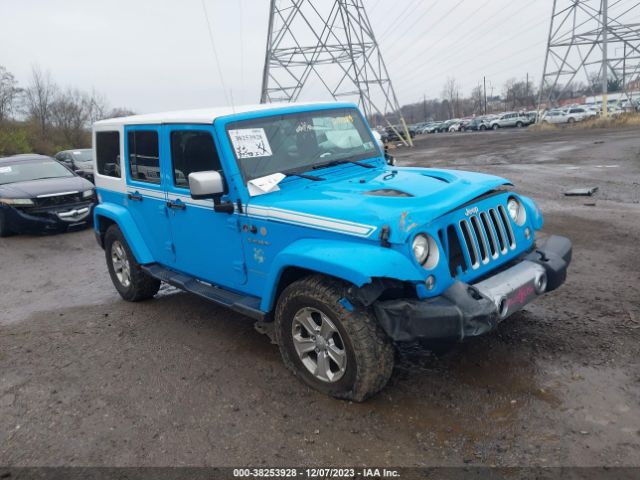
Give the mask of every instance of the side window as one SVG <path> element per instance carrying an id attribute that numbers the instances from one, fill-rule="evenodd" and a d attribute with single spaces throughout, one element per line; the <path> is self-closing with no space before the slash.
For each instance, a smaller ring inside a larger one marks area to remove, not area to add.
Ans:
<path id="1" fill-rule="evenodd" d="M 115 131 L 105 131 L 103 132 L 96 132 L 96 158 L 98 173 L 106 176 L 117 177 L 121 177 L 120 154 L 120 139 L 119 132 Z"/>
<path id="2" fill-rule="evenodd" d="M 188 188 L 188 177 L 190 173 L 194 172 L 215 170 L 220 171 L 222 169 L 212 136 L 209 132 L 200 130 L 177 130 L 170 133 L 172 167 L 173 171 L 174 186 Z"/>
<path id="3" fill-rule="evenodd" d="M 159 158 L 158 135 L 156 131 L 133 130 L 129 132 L 127 137 L 128 143 L 129 166 L 131 178 L 135 180 L 156 184 L 160 184 L 160 171 Z"/>

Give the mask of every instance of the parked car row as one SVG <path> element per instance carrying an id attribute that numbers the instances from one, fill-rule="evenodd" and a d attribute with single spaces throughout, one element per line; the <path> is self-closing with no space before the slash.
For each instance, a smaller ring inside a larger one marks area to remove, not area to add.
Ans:
<path id="1" fill-rule="evenodd" d="M 598 117 L 602 114 L 602 108 L 599 106 L 577 105 L 573 105 L 568 107 L 552 109 L 544 113 L 541 118 L 542 123 L 549 124 L 570 124 Z M 623 108 L 611 106 L 608 106 L 608 115 L 616 116 L 626 112 Z"/>
<path id="2" fill-rule="evenodd" d="M 508 112 L 498 115 L 489 115 L 470 118 L 456 118 L 444 121 L 426 122 L 410 126 L 418 134 L 425 134 L 453 132 L 478 131 L 482 131 L 491 129 L 496 130 L 500 128 L 516 127 L 518 128 L 525 127 L 535 122 L 537 112 Z"/>
<path id="3" fill-rule="evenodd" d="M 590 105 L 569 105 L 561 108 L 556 108 L 540 113 L 535 110 L 529 111 L 507 112 L 468 118 L 456 118 L 444 121 L 421 122 L 410 126 L 411 136 L 425 134 L 473 131 L 496 130 L 503 128 L 523 128 L 537 122 L 539 114 L 541 123 L 557 124 L 581 122 L 601 115 L 601 107 Z M 610 105 L 608 109 L 608 115 L 619 115 L 631 109 L 621 106 L 614 106 Z M 383 137 L 384 141 L 395 141 L 394 136 Z"/>

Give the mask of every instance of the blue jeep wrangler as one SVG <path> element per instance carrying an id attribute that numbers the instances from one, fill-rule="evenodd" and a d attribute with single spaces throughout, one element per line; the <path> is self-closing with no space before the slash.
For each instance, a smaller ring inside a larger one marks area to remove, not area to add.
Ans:
<path id="1" fill-rule="evenodd" d="M 264 105 L 243 108 L 187 111 L 133 116 L 96 122 L 93 133 L 96 185 L 100 204 L 95 208 L 95 235 L 105 251 L 108 269 L 116 289 L 125 300 L 138 301 L 154 297 L 162 281 L 256 319 L 258 330 L 270 334 L 279 347 L 285 364 L 309 386 L 333 396 L 360 401 L 382 389 L 393 371 L 394 342 L 464 338 L 485 333 L 538 296 L 562 285 L 571 256 L 571 241 L 557 235 L 535 242 L 535 233 L 544 223 L 535 201 L 513 192 L 508 180 L 490 175 L 459 171 L 391 166 L 356 106 L 346 103 L 310 104 Z"/>

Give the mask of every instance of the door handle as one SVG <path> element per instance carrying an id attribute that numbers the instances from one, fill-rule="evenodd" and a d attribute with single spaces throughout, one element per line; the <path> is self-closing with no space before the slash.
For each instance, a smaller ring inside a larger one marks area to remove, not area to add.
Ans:
<path id="1" fill-rule="evenodd" d="M 182 202 L 167 201 L 167 207 L 172 209 L 185 210 L 186 208 L 186 204 Z"/>
<path id="2" fill-rule="evenodd" d="M 143 199 L 142 194 L 141 196 L 138 192 L 134 193 L 129 192 L 127 196 L 128 198 L 128 199 L 136 201 L 142 201 Z"/>

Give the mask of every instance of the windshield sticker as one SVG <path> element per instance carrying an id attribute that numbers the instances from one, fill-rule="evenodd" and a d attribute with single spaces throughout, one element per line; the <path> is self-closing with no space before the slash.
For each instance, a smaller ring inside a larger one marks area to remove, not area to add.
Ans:
<path id="1" fill-rule="evenodd" d="M 253 128 L 249 129 L 243 129 L 229 130 L 229 134 L 236 154 L 239 159 L 272 156 L 272 151 L 264 129 L 262 128 Z"/>
<path id="2" fill-rule="evenodd" d="M 79 151 L 74 151 L 73 154 L 75 155 L 79 155 L 83 152 Z"/>
<path id="3" fill-rule="evenodd" d="M 295 129 L 296 133 L 306 132 L 310 132 L 316 130 L 315 126 L 305 121 L 303 121 L 297 125 Z"/>
<path id="4" fill-rule="evenodd" d="M 4 167 L 0 167 L 0 173 L 8 173 L 12 172 L 12 168 L 10 166 L 6 166 Z"/>

